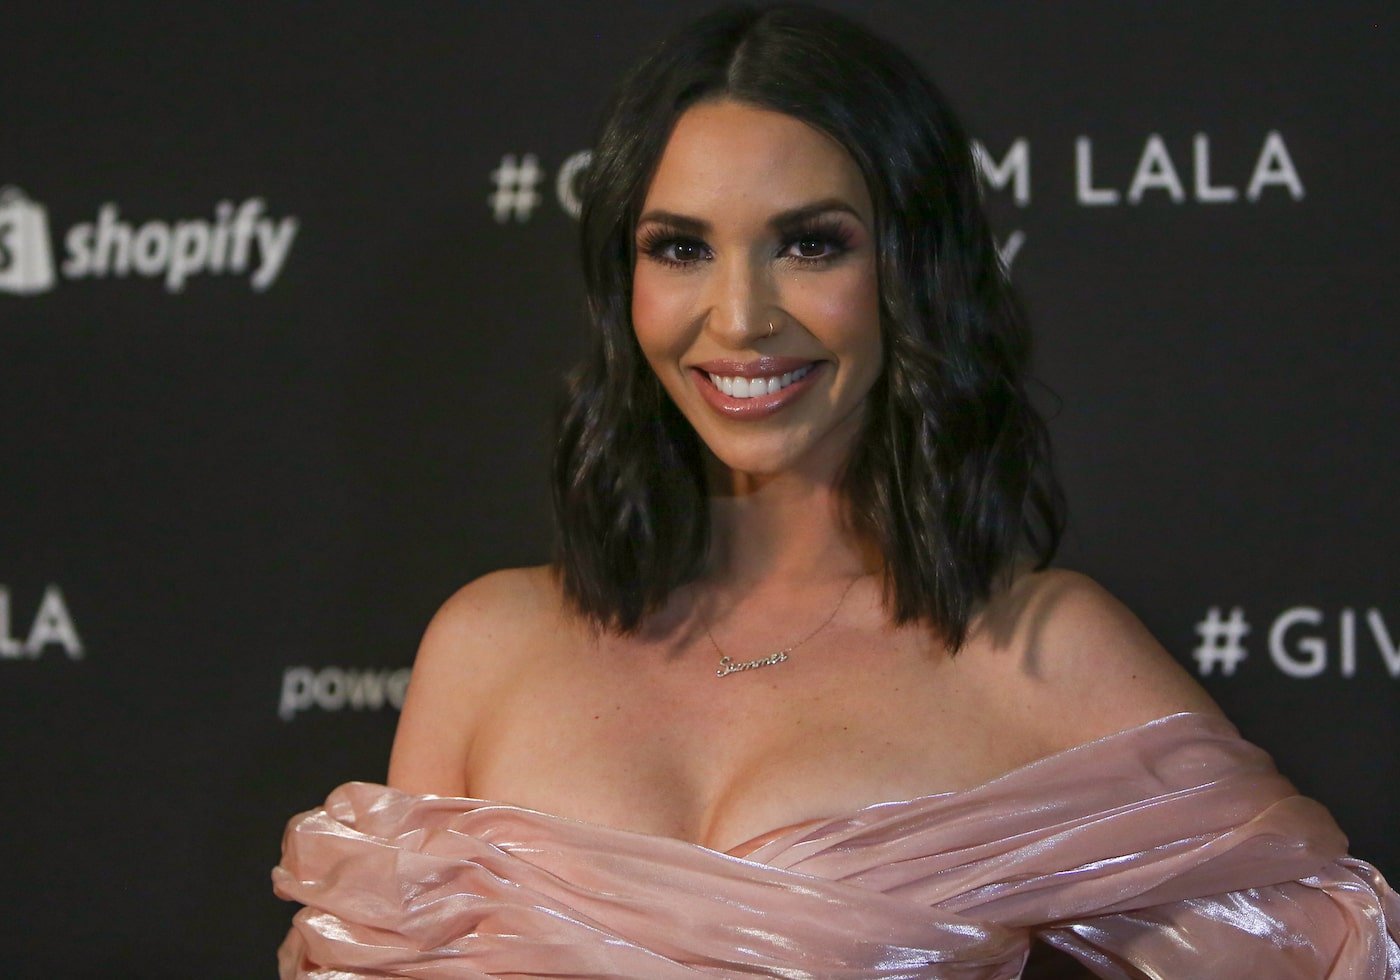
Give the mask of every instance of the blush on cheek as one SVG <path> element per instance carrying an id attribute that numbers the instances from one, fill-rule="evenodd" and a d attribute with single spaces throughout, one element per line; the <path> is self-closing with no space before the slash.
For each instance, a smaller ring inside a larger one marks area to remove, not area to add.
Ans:
<path id="1" fill-rule="evenodd" d="M 878 281 L 873 268 L 853 267 L 843 271 L 839 277 L 834 274 L 818 289 L 809 289 L 801 294 L 801 306 L 793 309 L 799 318 L 812 325 L 814 332 L 831 347 L 835 354 L 849 356 L 858 350 L 865 357 L 871 348 L 878 348 L 880 343 Z"/>
<path id="2" fill-rule="evenodd" d="M 655 369 L 664 376 L 665 372 L 660 369 L 660 362 L 678 360 L 684 353 L 693 339 L 692 323 L 696 316 L 689 297 L 671 283 L 655 281 L 659 278 L 640 267 L 634 276 L 631 306 L 631 316 L 634 331 L 640 346 Z"/>
<path id="3" fill-rule="evenodd" d="M 634 276 L 631 305 L 631 315 L 633 326 L 639 341 L 645 349 L 649 346 L 647 341 L 656 331 L 657 324 L 664 322 L 664 302 L 656 289 L 649 283 L 646 274 L 639 270 Z"/>

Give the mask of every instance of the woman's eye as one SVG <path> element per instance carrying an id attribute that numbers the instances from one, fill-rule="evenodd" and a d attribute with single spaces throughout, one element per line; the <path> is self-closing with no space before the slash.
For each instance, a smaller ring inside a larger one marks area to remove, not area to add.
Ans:
<path id="1" fill-rule="evenodd" d="M 812 264 L 824 263 L 836 259 L 847 250 L 848 245 L 843 236 L 821 232 L 802 234 L 792 239 L 784 254 L 789 258 L 801 262 Z"/>
<path id="2" fill-rule="evenodd" d="M 803 264 L 816 266 L 836 259 L 849 249 L 848 237 L 838 231 L 818 230 L 800 232 L 788 239 L 778 254 L 781 258 Z M 708 247 L 700 240 L 661 232 L 643 236 L 639 242 L 639 251 L 662 264 L 678 268 L 691 267 L 709 258 Z"/>
<path id="3" fill-rule="evenodd" d="M 825 257 L 831 244 L 827 239 L 817 236 L 805 236 L 794 243 L 799 251 L 799 255 L 804 258 L 814 258 Z"/>
<path id="4" fill-rule="evenodd" d="M 795 229 L 784 250 L 784 255 L 794 261 L 808 265 L 817 266 L 836 260 L 850 249 L 852 242 L 850 233 L 838 221 L 824 220 L 805 228 Z"/>
<path id="5" fill-rule="evenodd" d="M 700 258 L 700 249 L 695 243 L 682 241 L 679 241 L 672 244 L 673 251 L 671 257 L 677 260 L 687 262 Z"/>
<path id="6" fill-rule="evenodd" d="M 690 265 L 704 258 L 704 245 L 698 241 L 665 234 L 655 234 L 644 237 L 639 244 L 639 251 L 664 264 L 679 267 Z"/>

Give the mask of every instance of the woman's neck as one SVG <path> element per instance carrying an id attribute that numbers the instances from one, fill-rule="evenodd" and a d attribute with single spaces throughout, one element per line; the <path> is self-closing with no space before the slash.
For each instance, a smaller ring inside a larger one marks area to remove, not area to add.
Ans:
<path id="1" fill-rule="evenodd" d="M 758 477 L 726 470 L 711 482 L 710 511 L 711 539 L 709 577 L 732 583 L 814 584 L 877 570 L 878 562 L 875 551 L 863 544 L 848 523 L 835 479 L 813 479 L 797 472 Z"/>

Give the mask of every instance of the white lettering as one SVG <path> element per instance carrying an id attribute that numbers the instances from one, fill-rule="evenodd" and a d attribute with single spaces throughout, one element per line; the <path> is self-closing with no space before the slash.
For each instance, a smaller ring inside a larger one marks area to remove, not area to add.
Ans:
<path id="1" fill-rule="evenodd" d="M 1138 205 L 1149 191 L 1163 191 L 1176 205 L 1187 201 L 1187 192 L 1180 173 L 1162 136 L 1154 133 L 1147 137 L 1123 199 L 1129 204 Z M 1304 187 L 1281 134 L 1270 130 L 1262 144 L 1243 198 L 1251 202 L 1257 201 L 1266 187 L 1277 186 L 1284 187 L 1295 201 L 1305 197 Z M 1210 137 L 1199 132 L 1193 135 L 1191 200 L 1207 204 L 1236 202 L 1242 198 L 1238 187 L 1225 183 L 1213 184 Z M 1094 187 L 1093 146 L 1089 136 L 1076 137 L 1075 180 L 1078 204 L 1089 206 L 1116 205 L 1120 200 L 1120 192 L 1112 186 Z"/>
<path id="2" fill-rule="evenodd" d="M 387 705 L 397 710 L 402 708 L 411 673 L 411 668 L 387 669 L 363 669 L 329 666 L 316 670 L 301 665 L 284 670 L 277 714 L 283 721 L 290 721 L 298 714 L 316 707 L 326 711 L 355 710 L 381 710 Z"/>
<path id="3" fill-rule="evenodd" d="M 1004 269 L 1008 274 L 1025 241 L 1026 235 L 1021 229 L 1015 229 L 998 248 L 998 254 Z"/>
<path id="4" fill-rule="evenodd" d="M 216 222 L 212 235 L 208 266 L 212 272 L 220 273 L 225 270 L 228 259 L 229 226 L 233 213 L 233 203 L 227 200 L 219 202 L 216 207 Z"/>
<path id="5" fill-rule="evenodd" d="M 270 219 L 261 223 L 257 226 L 257 238 L 259 243 L 262 262 L 256 274 L 252 277 L 251 284 L 256 291 L 264 291 L 275 281 L 289 252 L 299 224 L 295 218 L 287 217 L 275 225 Z"/>
<path id="6" fill-rule="evenodd" d="M 364 672 L 350 677 L 349 702 L 355 709 L 372 708 L 378 709 L 383 706 L 385 691 L 385 679 L 382 673 Z"/>
<path id="7" fill-rule="evenodd" d="M 1092 142 L 1089 138 L 1080 136 L 1076 140 L 1076 192 L 1078 204 L 1092 206 L 1104 206 L 1117 204 L 1119 200 L 1119 191 L 1111 188 L 1096 188 L 1092 186 L 1093 182 Z"/>
<path id="8" fill-rule="evenodd" d="M 1024 138 L 1018 138 L 1013 143 L 999 164 L 992 158 L 981 142 L 975 140 L 971 143 L 974 159 L 985 183 L 996 189 L 1004 189 L 1009 183 L 1013 188 L 1013 199 L 1017 206 L 1023 207 L 1029 204 L 1031 196 L 1030 177 L 1029 142 Z"/>
<path id="9" fill-rule="evenodd" d="M 404 702 L 411 675 L 411 668 L 402 668 L 391 672 L 387 684 L 387 695 L 391 706 L 400 710 Z"/>
<path id="10" fill-rule="evenodd" d="M 30 657 L 37 657 L 48 644 L 56 643 L 62 646 L 70 659 L 81 659 L 83 655 L 82 645 L 59 588 L 51 583 L 46 589 L 25 645 Z"/>
<path id="11" fill-rule="evenodd" d="M 1323 625 L 1323 613 L 1316 608 L 1299 606 L 1286 610 L 1273 621 L 1269 636 L 1270 656 L 1281 671 L 1291 677 L 1306 678 L 1318 676 L 1326 670 L 1328 659 L 1328 643 L 1321 635 L 1309 635 L 1291 644 L 1287 642 L 1287 634 L 1296 623 L 1316 627 Z M 1342 608 L 1338 615 L 1338 674 L 1346 678 L 1356 677 L 1357 663 L 1356 609 Z M 1379 609 L 1369 608 L 1364 615 L 1382 660 L 1391 677 L 1400 677 L 1400 652 L 1392 640 Z"/>
<path id="12" fill-rule="evenodd" d="M 1208 135 L 1198 132 L 1193 140 L 1194 187 L 1195 199 L 1204 203 L 1226 203 L 1235 201 L 1238 197 L 1238 189 L 1229 185 L 1215 186 L 1210 185 L 1210 148 Z"/>
<path id="13" fill-rule="evenodd" d="M 1165 189 L 1175 204 L 1185 200 L 1185 193 L 1179 177 L 1161 137 L 1153 133 L 1146 142 L 1127 194 L 1129 203 L 1136 204 L 1140 202 L 1145 191 L 1151 189 Z"/>
<path id="14" fill-rule="evenodd" d="M 128 275 L 130 267 L 131 227 L 117 220 L 118 207 L 112 203 L 107 203 L 100 208 L 94 271 L 99 276 L 104 278 L 115 265 L 115 273 L 122 276 Z M 116 252 L 115 259 L 112 255 L 114 248 Z"/>
<path id="15" fill-rule="evenodd" d="M 11 659 L 17 658 L 23 653 L 23 648 L 20 642 L 11 634 L 10 617 L 10 604 L 8 590 L 0 587 L 0 658 Z"/>
<path id="16" fill-rule="evenodd" d="M 293 667 L 284 671 L 278 714 L 285 721 L 291 721 L 297 712 L 305 710 L 311 706 L 311 693 L 314 680 L 314 673 L 308 667 Z"/>
<path id="17" fill-rule="evenodd" d="M 1345 677 L 1355 676 L 1356 664 L 1355 633 L 1355 621 L 1354 610 L 1345 607 L 1340 614 L 1339 644 L 1340 674 Z"/>
<path id="18" fill-rule="evenodd" d="M 1246 192 L 1247 200 L 1257 201 L 1264 186 L 1277 185 L 1285 186 L 1294 200 L 1301 200 L 1304 196 L 1303 185 L 1280 133 L 1271 130 L 1267 135 Z"/>
<path id="19" fill-rule="evenodd" d="M 327 710 L 338 710 L 344 706 L 346 682 L 344 672 L 338 668 L 330 667 L 322 670 L 316 675 L 313 684 L 313 698 L 319 706 Z"/>
<path id="20" fill-rule="evenodd" d="M 10 597 L 7 589 L 0 587 L 0 659 L 38 658 L 51 643 L 59 645 L 71 660 L 81 659 L 84 654 L 83 645 L 58 585 L 50 584 L 45 590 L 27 636 L 22 643 L 12 633 Z"/>
<path id="21" fill-rule="evenodd" d="M 262 201 L 258 198 L 251 198 L 241 203 L 234 221 L 233 232 L 233 252 L 230 261 L 230 268 L 241 273 L 247 266 L 247 254 L 256 220 L 255 216 L 262 206 Z"/>
<path id="22" fill-rule="evenodd" d="M 92 224 L 78 224 L 70 228 L 66 234 L 65 239 L 67 258 L 63 266 L 64 275 L 72 277 L 86 277 L 94 274 L 95 262 L 92 238 L 94 230 Z"/>
<path id="23" fill-rule="evenodd" d="M 1400 678 L 1400 651 L 1391 640 L 1385 623 L 1378 609 L 1372 608 L 1367 611 L 1367 621 L 1383 659 L 1391 676 Z"/>
<path id="24" fill-rule="evenodd" d="M 251 288 L 262 293 L 276 281 L 287 259 L 299 226 L 297 219 L 260 217 L 265 202 L 255 197 L 243 201 L 236 209 L 230 200 L 217 203 L 214 222 L 192 219 L 169 223 L 152 219 L 133 231 L 132 225 L 120 219 L 117 204 L 108 201 L 100 207 L 97 222 L 72 225 L 65 237 L 67 255 L 62 268 L 67 278 L 141 275 L 148 278 L 163 277 L 167 292 L 182 292 L 189 277 L 203 273 L 244 275 L 249 269 L 251 252 L 256 245 L 259 263 L 250 278 Z"/>
<path id="25" fill-rule="evenodd" d="M 1306 659 L 1296 657 L 1284 644 L 1286 631 L 1297 622 L 1317 627 L 1323 620 L 1321 611 L 1311 607 L 1294 607 L 1287 610 L 1274 620 L 1268 638 L 1270 655 L 1276 665 L 1283 673 L 1296 678 L 1314 677 L 1325 669 L 1327 656 L 1325 640 L 1314 636 L 1306 637 L 1297 644 L 1297 649 L 1307 655 Z"/>
<path id="26" fill-rule="evenodd" d="M 171 292 L 182 292 L 187 277 L 207 266 L 211 244 L 210 225 L 201 221 L 183 221 L 175 224 L 170 259 L 166 268 L 166 289 Z"/>
<path id="27" fill-rule="evenodd" d="M 576 183 L 579 175 L 592 163 L 592 151 L 584 150 L 570 155 L 561 167 L 556 179 L 556 194 L 561 205 L 569 215 L 578 220 L 581 214 L 581 199 L 577 191 Z"/>
<path id="28" fill-rule="evenodd" d="M 145 224 L 137 231 L 133 244 L 133 263 L 137 271 L 144 276 L 153 277 L 161 274 L 169 263 L 170 241 L 169 227 L 162 222 L 153 221 Z"/>

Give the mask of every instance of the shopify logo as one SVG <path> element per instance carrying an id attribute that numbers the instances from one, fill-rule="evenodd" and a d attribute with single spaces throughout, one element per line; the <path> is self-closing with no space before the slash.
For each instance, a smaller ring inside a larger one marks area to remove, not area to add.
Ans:
<path id="1" fill-rule="evenodd" d="M 73 224 L 63 236 L 64 256 L 58 268 L 65 280 L 141 277 L 161 279 L 167 292 L 181 293 L 191 277 L 205 275 L 248 275 L 251 288 L 262 293 L 276 281 L 284 267 L 298 229 L 296 217 L 271 218 L 263 213 L 265 202 L 256 196 L 237 205 L 225 199 L 215 206 L 213 218 L 191 218 L 174 221 L 148 220 L 138 224 L 122 218 L 117 203 L 103 203 L 95 221 Z M 0 291 L 28 295 L 52 290 L 56 277 L 46 209 L 13 186 L 0 191 Z"/>
<path id="2" fill-rule="evenodd" d="M 0 190 L 0 291 L 24 295 L 46 292 L 53 287 L 54 275 L 46 212 L 45 207 L 29 200 L 20 188 L 8 186 Z"/>

